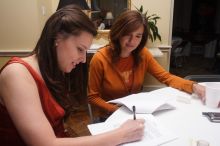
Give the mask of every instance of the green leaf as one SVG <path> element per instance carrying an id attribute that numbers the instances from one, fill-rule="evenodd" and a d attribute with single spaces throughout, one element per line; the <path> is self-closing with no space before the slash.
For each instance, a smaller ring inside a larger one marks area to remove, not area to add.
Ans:
<path id="1" fill-rule="evenodd" d="M 142 14 L 143 12 L 143 6 L 142 4 L 139 10 Z"/>
<path id="2" fill-rule="evenodd" d="M 144 14 L 145 17 L 147 17 L 147 15 L 148 11 L 147 10 Z"/>

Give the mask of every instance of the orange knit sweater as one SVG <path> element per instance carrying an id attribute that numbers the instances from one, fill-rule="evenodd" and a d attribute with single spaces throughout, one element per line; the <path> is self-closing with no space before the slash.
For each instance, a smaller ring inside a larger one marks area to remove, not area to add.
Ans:
<path id="1" fill-rule="evenodd" d="M 93 57 L 90 63 L 89 71 L 88 94 L 88 99 L 90 103 L 96 106 L 105 111 L 110 112 L 114 112 L 118 108 L 115 104 L 105 103 L 107 101 L 125 96 L 134 93 L 140 92 L 143 84 L 145 74 L 148 72 L 161 82 L 167 85 L 187 92 L 192 94 L 192 87 L 193 81 L 186 80 L 171 74 L 162 68 L 158 62 L 154 58 L 146 47 L 141 52 L 142 61 L 137 68 L 133 69 L 134 76 L 130 91 L 128 88 L 120 73 L 120 70 L 117 65 L 112 63 L 111 60 L 110 52 L 108 51 L 109 47 L 104 47 L 97 52 Z M 123 63 L 126 64 L 126 62 Z"/>

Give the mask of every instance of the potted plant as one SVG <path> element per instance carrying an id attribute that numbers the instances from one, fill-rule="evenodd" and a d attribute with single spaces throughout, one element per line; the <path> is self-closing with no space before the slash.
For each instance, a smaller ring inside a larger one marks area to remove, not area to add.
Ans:
<path id="1" fill-rule="evenodd" d="M 138 9 L 135 5 L 135 7 L 139 12 L 145 16 L 148 21 L 149 35 L 150 38 L 153 43 L 156 39 L 159 39 L 161 42 L 161 37 L 158 30 L 157 23 L 158 19 L 160 19 L 160 18 L 157 14 L 153 14 L 148 16 L 148 11 L 144 12 L 143 9 L 143 5 L 140 5 L 142 6 Z"/>

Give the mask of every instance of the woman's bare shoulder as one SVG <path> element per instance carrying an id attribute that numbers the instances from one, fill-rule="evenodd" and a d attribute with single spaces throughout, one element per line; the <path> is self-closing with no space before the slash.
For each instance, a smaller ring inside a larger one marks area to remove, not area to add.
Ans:
<path id="1" fill-rule="evenodd" d="M 31 80 L 30 76 L 26 68 L 21 64 L 17 63 L 13 63 L 6 66 L 2 71 L 0 75 L 0 85 L 1 83 L 0 90 L 0 96 L 1 100 L 0 100 L 3 105 L 4 105 L 4 98 L 6 98 L 12 91 L 13 93 L 15 88 L 16 90 L 18 86 L 23 86 L 23 83 Z"/>
<path id="2" fill-rule="evenodd" d="M 10 64 L 5 67 L 2 71 L 0 75 L 0 82 L 1 80 L 5 81 L 5 80 L 13 78 L 18 76 L 20 75 L 24 76 L 23 75 L 27 74 L 27 70 L 24 65 L 23 65 L 19 63 L 12 63 L 14 64 Z"/>
<path id="3" fill-rule="evenodd" d="M 29 76 L 30 74 L 28 70 L 25 66 L 26 65 L 24 65 L 20 63 L 11 63 L 13 64 L 8 64 L 2 71 L 0 74 L 0 81 L 2 80 L 7 81 L 5 80 L 12 79 L 18 77 L 22 77 Z M 30 66 L 35 70 L 38 72 L 39 72 L 38 66 L 35 64 L 37 64 L 35 60 L 34 61 L 34 57 L 28 57 L 21 59 L 23 60 Z"/>
<path id="4" fill-rule="evenodd" d="M 28 70 L 23 64 L 19 63 L 11 63 L 13 64 L 8 64 L 2 71 L 0 74 L 0 84 L 1 82 L 0 91 L 1 93 L 5 91 L 5 90 L 9 91 L 10 89 L 14 89 L 15 86 L 21 86 L 29 84 L 30 86 L 33 82 L 34 84 L 34 80 L 32 76 Z"/>

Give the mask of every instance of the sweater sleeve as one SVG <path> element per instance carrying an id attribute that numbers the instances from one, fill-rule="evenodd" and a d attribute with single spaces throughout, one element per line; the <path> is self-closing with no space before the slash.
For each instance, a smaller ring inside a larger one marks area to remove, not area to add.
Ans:
<path id="1" fill-rule="evenodd" d="M 191 93 L 193 92 L 192 86 L 194 82 L 189 80 L 184 79 L 180 77 L 174 75 L 166 71 L 155 59 L 150 53 L 148 50 L 146 53 L 145 51 L 145 57 L 146 65 L 145 63 L 148 72 L 152 75 L 159 81 L 167 85 L 168 86 L 181 90 L 186 92 Z"/>
<path id="2" fill-rule="evenodd" d="M 89 68 L 89 72 L 88 89 L 88 99 L 89 103 L 90 103 L 103 109 L 109 112 L 113 112 L 118 108 L 116 105 L 108 103 L 101 97 L 101 88 L 103 79 L 104 71 L 104 67 L 102 62 L 100 58 L 101 57 L 102 57 L 99 53 L 95 54 L 91 60 Z"/>

